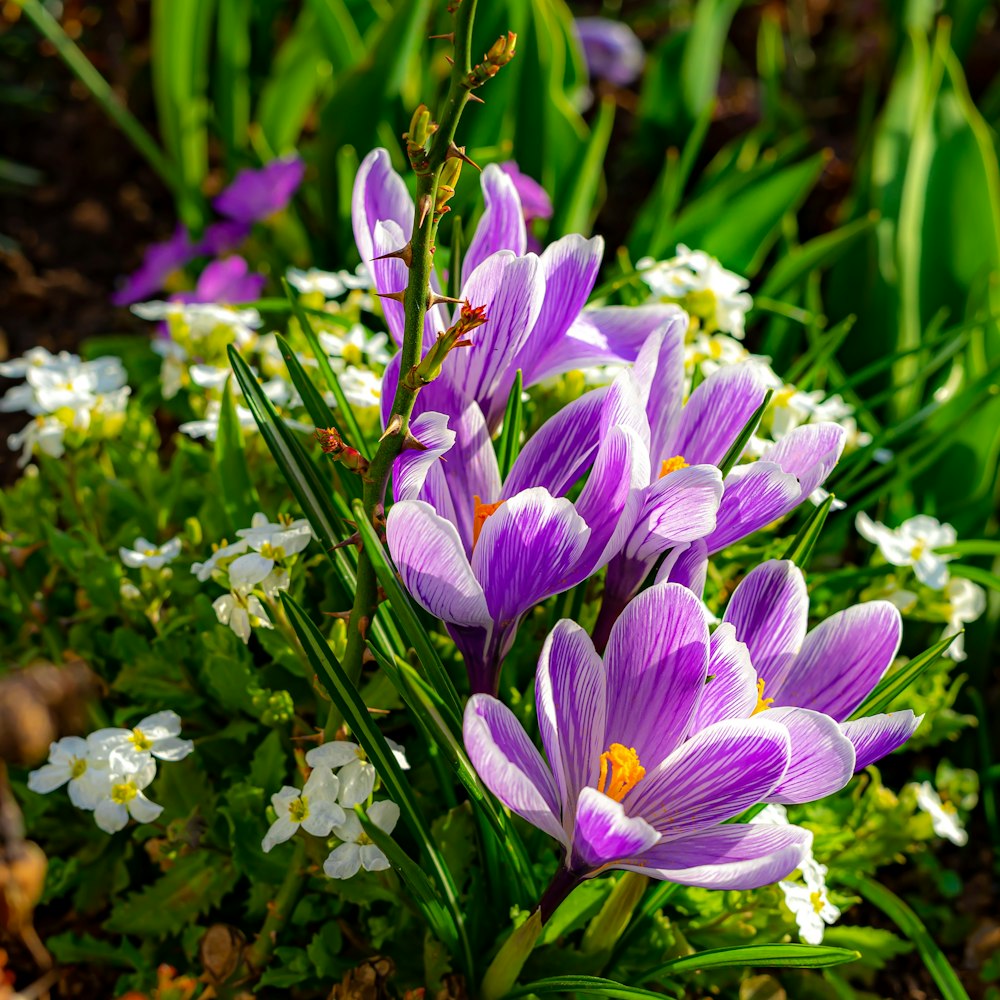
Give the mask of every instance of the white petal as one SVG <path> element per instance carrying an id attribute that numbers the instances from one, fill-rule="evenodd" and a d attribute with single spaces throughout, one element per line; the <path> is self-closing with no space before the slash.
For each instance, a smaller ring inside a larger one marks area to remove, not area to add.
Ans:
<path id="1" fill-rule="evenodd" d="M 151 801 L 140 792 L 128 802 L 128 810 L 132 816 L 137 822 L 142 823 L 152 822 L 164 811 L 162 806 Z"/>
<path id="2" fill-rule="evenodd" d="M 367 811 L 368 818 L 377 827 L 387 834 L 391 834 L 397 823 L 400 815 L 400 808 L 396 803 L 390 800 L 382 800 L 374 803 Z"/>
<path id="3" fill-rule="evenodd" d="M 323 766 L 331 768 L 343 767 L 358 760 L 358 745 L 349 741 L 333 741 L 314 748 L 307 752 L 306 761 L 309 766 L 314 768 Z"/>
<path id="4" fill-rule="evenodd" d="M 109 799 L 105 799 L 97 805 L 94 813 L 96 825 L 106 833 L 112 834 L 122 829 L 127 825 L 129 816 L 125 806 L 114 802 Z"/>
<path id="5" fill-rule="evenodd" d="M 295 833 L 299 825 L 291 820 L 285 812 L 284 814 L 279 814 L 275 822 L 270 827 L 262 841 L 262 849 L 266 854 L 275 846 L 290 839 Z"/>
<path id="6" fill-rule="evenodd" d="M 365 802 L 372 793 L 374 789 L 376 774 L 374 766 L 369 762 L 356 759 L 341 770 L 339 774 L 340 786 L 339 801 L 345 807 L 352 807 L 357 804 Z"/>
<path id="7" fill-rule="evenodd" d="M 360 848 L 354 842 L 348 842 L 340 845 L 332 851 L 324 863 L 323 869 L 325 874 L 330 878 L 343 879 L 351 878 L 359 871 L 361 864 Z"/>
<path id="8" fill-rule="evenodd" d="M 390 867 L 388 860 L 382 850 L 373 844 L 365 845 L 360 848 L 360 858 L 362 866 L 368 871 L 372 872 L 386 870 Z"/>

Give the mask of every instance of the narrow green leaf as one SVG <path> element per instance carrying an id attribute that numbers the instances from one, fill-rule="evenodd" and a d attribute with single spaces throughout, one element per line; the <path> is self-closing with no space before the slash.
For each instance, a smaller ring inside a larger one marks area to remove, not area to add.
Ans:
<path id="1" fill-rule="evenodd" d="M 856 891 L 890 918 L 904 935 L 914 944 L 924 963 L 941 992 L 942 1000 L 969 1000 L 968 995 L 950 964 L 919 918 L 907 904 L 883 885 L 867 877 L 845 871 L 838 873 L 838 880 Z"/>
<path id="2" fill-rule="evenodd" d="M 624 985 L 611 980 L 597 977 L 577 975 L 568 975 L 542 979 L 520 987 L 506 994 L 505 1000 L 536 995 L 561 994 L 578 992 L 583 994 L 615 998 L 622 1000 L 663 1000 L 664 993 Z"/>
<path id="3" fill-rule="evenodd" d="M 230 162 L 234 159 L 231 154 L 246 147 L 250 114 L 250 94 L 249 71 L 251 51 L 251 18 L 252 0 L 218 0 L 218 12 L 216 36 L 216 61 L 217 71 L 214 89 L 214 97 L 219 133 L 226 147 Z"/>
<path id="4" fill-rule="evenodd" d="M 801 569 L 805 571 L 835 498 L 833 494 L 829 494 L 822 503 L 814 509 L 810 516 L 795 537 L 782 558 L 792 561 Z"/>
<path id="5" fill-rule="evenodd" d="M 729 967 L 813 968 L 831 967 L 853 961 L 860 957 L 859 953 L 849 949 L 793 943 L 739 946 L 713 949 L 668 961 L 641 975 L 643 982 L 677 974 Z"/>
<path id="6" fill-rule="evenodd" d="M 303 368 L 295 353 L 282 335 L 276 334 L 276 341 L 292 382 L 299 394 L 311 420 L 318 429 L 328 427 L 334 424 L 334 414 Z"/>
<path id="7" fill-rule="evenodd" d="M 927 650 L 912 659 L 901 668 L 884 677 L 867 699 L 854 713 L 850 718 L 857 719 L 870 715 L 881 713 L 926 670 L 935 663 L 957 637 L 953 635 L 942 639 Z"/>
<path id="8" fill-rule="evenodd" d="M 316 21 L 316 25 L 327 57 L 338 75 L 351 68 L 364 56 L 365 48 L 357 27 L 344 0 L 307 0 L 307 4 L 312 11 Z"/>
<path id="9" fill-rule="evenodd" d="M 720 463 L 719 468 L 723 478 L 725 478 L 738 461 L 756 430 L 769 404 L 774 390 L 768 389 L 761 404 L 753 413 L 738 436 L 734 441 Z"/>
<path id="10" fill-rule="evenodd" d="M 1000 575 L 979 567 L 957 563 L 950 563 L 949 568 L 951 574 L 957 577 L 968 579 L 983 586 L 1000 591 Z"/>
<path id="11" fill-rule="evenodd" d="M 520 451 L 523 428 L 523 402 L 522 397 L 523 387 L 522 372 L 518 369 L 506 405 L 501 434 L 496 443 L 500 480 L 505 481 Z"/>
<path id="12" fill-rule="evenodd" d="M 245 455 L 242 430 L 240 426 L 233 397 L 231 380 L 227 379 L 221 403 L 218 429 L 214 447 L 215 464 L 219 476 L 222 501 L 232 530 L 248 526 L 252 516 L 261 506 L 249 472 Z"/>
<path id="13" fill-rule="evenodd" d="M 680 81 L 683 98 L 690 120 L 695 120 L 706 104 L 710 103 L 717 92 L 723 54 L 731 21 L 740 5 L 741 0 L 703 0 L 693 7 L 693 19 L 684 48 L 680 68 Z"/>
<path id="14" fill-rule="evenodd" d="M 356 687 L 352 684 L 323 636 L 297 603 L 286 593 L 281 593 L 281 600 L 290 623 L 307 657 L 307 667 L 317 675 L 381 778 L 387 792 L 400 808 L 401 815 L 420 847 L 425 861 L 430 867 L 451 919 L 450 939 L 444 942 L 464 963 L 467 971 L 471 971 L 473 964 L 465 934 L 463 913 L 451 874 L 437 849 L 427 825 L 405 776 L 381 732 L 375 724 Z"/>
<path id="15" fill-rule="evenodd" d="M 957 542 L 950 545 L 940 547 L 933 550 L 938 554 L 946 554 L 963 556 L 992 555 L 1000 555 L 1000 540 L 970 539 Z"/>

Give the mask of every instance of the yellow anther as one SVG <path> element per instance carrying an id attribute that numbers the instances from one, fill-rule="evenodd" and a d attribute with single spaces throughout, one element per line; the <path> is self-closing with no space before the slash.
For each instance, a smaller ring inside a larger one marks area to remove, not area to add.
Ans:
<path id="1" fill-rule="evenodd" d="M 86 772 L 88 765 L 87 760 L 82 758 L 75 758 L 70 770 L 71 779 L 78 779 Z"/>
<path id="2" fill-rule="evenodd" d="M 505 501 L 501 500 L 494 503 L 482 503 L 479 496 L 475 494 L 474 498 L 473 531 L 473 547 L 475 547 L 485 522 Z"/>
<path id="3" fill-rule="evenodd" d="M 764 698 L 763 694 L 765 686 L 765 682 L 762 678 L 757 681 L 758 702 L 750 716 L 755 715 L 770 708 L 774 701 L 774 698 Z"/>
<path id="4" fill-rule="evenodd" d="M 305 797 L 298 797 L 290 803 L 288 811 L 291 819 L 295 822 L 302 823 L 309 815 L 308 802 Z"/>
<path id="5" fill-rule="evenodd" d="M 775 394 L 772 401 L 773 408 L 782 408 L 788 406 L 796 392 L 795 388 L 783 388 Z"/>
<path id="6" fill-rule="evenodd" d="M 662 462 L 660 473 L 658 478 L 662 478 L 673 472 L 689 467 L 689 464 L 682 455 L 676 455 Z"/>
<path id="7" fill-rule="evenodd" d="M 822 892 L 817 891 L 810 894 L 810 901 L 816 914 L 820 914 L 826 905 Z"/>
<path id="8" fill-rule="evenodd" d="M 148 737 L 138 728 L 134 728 L 129 740 L 135 747 L 138 751 L 150 751 L 152 744 Z"/>
<path id="9" fill-rule="evenodd" d="M 601 755 L 600 774 L 597 789 L 619 803 L 630 792 L 647 773 L 641 764 L 635 748 L 628 748 L 619 743 L 612 743 L 608 750 Z"/>
<path id="10" fill-rule="evenodd" d="M 111 799 L 114 803 L 122 805 L 126 804 L 137 796 L 138 790 L 132 781 L 113 785 L 111 792 Z"/>

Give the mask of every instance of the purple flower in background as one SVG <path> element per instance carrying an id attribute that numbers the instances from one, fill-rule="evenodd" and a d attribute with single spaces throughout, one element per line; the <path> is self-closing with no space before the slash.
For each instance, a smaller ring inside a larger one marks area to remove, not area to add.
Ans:
<path id="1" fill-rule="evenodd" d="M 645 60 L 645 55 L 641 42 L 632 30 L 624 23 L 599 17 L 588 17 L 575 19 L 575 29 L 581 45 L 590 76 L 594 78 L 602 79 L 619 86 L 628 86 L 641 74 Z"/>
<path id="2" fill-rule="evenodd" d="M 553 213 L 553 207 L 548 194 L 542 185 L 528 175 L 522 172 L 516 162 L 512 160 L 499 164 L 500 169 L 512 179 L 517 194 L 520 200 L 524 219 L 527 224 L 536 219 L 550 219 Z"/>
<path id="3" fill-rule="evenodd" d="M 564 865 L 540 903 L 544 920 L 575 885 L 610 868 L 626 869 L 684 884 L 720 889 L 749 889 L 769 884 L 789 874 L 805 856 L 812 834 L 793 826 L 724 824 L 754 804 L 776 797 L 793 767 L 793 739 L 787 726 L 762 713 L 735 718 L 703 708 L 715 666 L 701 602 L 682 587 L 669 583 L 650 588 L 629 605 L 614 627 L 603 661 L 580 625 L 561 620 L 543 645 L 536 677 L 537 718 L 548 765 L 511 711 L 491 695 L 473 695 L 465 709 L 464 742 L 480 778 L 507 807 L 560 842 L 565 850 Z M 825 766 L 817 754 L 806 769 Z"/>
<path id="4" fill-rule="evenodd" d="M 251 272 L 245 259 L 236 255 L 210 262 L 200 275 L 194 290 L 177 294 L 172 297 L 173 301 L 189 303 L 210 303 L 229 304 L 253 301 L 258 298 L 266 280 L 264 276 Z"/>
<path id="5" fill-rule="evenodd" d="M 263 220 L 282 210 L 287 206 L 303 179 L 305 166 L 301 158 L 294 154 L 273 161 L 260 169 L 241 169 L 231 183 L 213 202 L 214 208 L 222 215 L 235 222 L 250 224 Z"/>
<path id="6" fill-rule="evenodd" d="M 922 718 L 909 711 L 872 716 L 854 721 L 844 721 L 861 705 L 891 665 L 900 645 L 902 626 L 899 610 L 887 601 L 869 601 L 837 612 L 807 633 L 809 600 L 803 573 L 790 561 L 769 561 L 757 567 L 740 582 L 727 606 L 724 621 L 734 625 L 736 638 L 746 644 L 761 690 L 775 706 L 797 706 L 833 717 L 856 750 L 855 770 L 859 770 L 904 744 L 916 730 Z"/>
<path id="7" fill-rule="evenodd" d="M 164 288 L 173 274 L 181 269 L 200 253 L 199 248 L 191 243 L 187 232 L 183 226 L 179 226 L 168 240 L 150 245 L 146 250 L 142 264 L 134 273 L 130 275 L 112 297 L 112 302 L 117 306 L 126 306 L 149 298 Z"/>
<path id="8" fill-rule="evenodd" d="M 552 417 L 524 447 L 503 483 L 483 413 L 474 402 L 467 402 L 458 416 L 429 412 L 419 415 L 410 428 L 427 450 L 406 450 L 394 467 L 395 504 L 390 508 L 386 530 L 387 545 L 405 586 L 424 608 L 444 621 L 464 656 L 473 691 L 496 692 L 501 664 L 513 641 L 520 621 L 534 605 L 587 579 L 616 552 L 636 513 L 636 488 L 647 480 L 646 448 L 641 438 L 645 417 L 626 372 L 607 391 L 589 393 Z M 575 503 L 564 495 L 589 468 L 587 482 Z"/>
<path id="9" fill-rule="evenodd" d="M 475 307 L 484 307 L 489 321 L 472 335 L 472 346 L 453 355 L 445 374 L 420 393 L 420 408 L 443 412 L 447 399 L 476 400 L 485 413 L 491 430 L 498 427 L 517 369 L 522 369 L 525 386 L 585 365 L 633 359 L 646 336 L 663 320 L 665 307 L 625 311 L 635 315 L 620 319 L 617 310 L 591 310 L 581 313 L 595 282 L 603 251 L 603 239 L 569 235 L 550 245 L 541 256 L 526 252 L 527 236 L 522 205 L 513 180 L 496 165 L 488 165 L 481 176 L 485 208 L 462 262 L 461 296 Z M 402 179 L 392 168 L 387 150 L 377 148 L 364 158 L 355 181 L 352 208 L 354 232 L 361 259 L 370 267 L 377 293 L 396 292 L 406 287 L 408 272 L 401 259 L 375 259 L 403 247 L 411 237 L 414 205 Z M 451 316 L 441 305 L 428 309 L 424 332 L 425 345 L 450 326 Z M 382 300 L 387 325 L 397 344 L 402 342 L 404 319 L 403 304 L 391 299 Z M 395 360 L 385 372 L 386 385 L 395 385 L 399 361 Z M 391 403 L 391 393 L 383 393 L 386 407 Z M 431 287 L 441 290 L 435 277 Z"/>
<path id="10" fill-rule="evenodd" d="M 216 257 L 228 252 L 241 244 L 247 237 L 251 230 L 251 224 L 229 220 L 222 220 L 209 225 L 205 230 L 203 236 L 197 247 L 199 253 L 207 256 Z"/>

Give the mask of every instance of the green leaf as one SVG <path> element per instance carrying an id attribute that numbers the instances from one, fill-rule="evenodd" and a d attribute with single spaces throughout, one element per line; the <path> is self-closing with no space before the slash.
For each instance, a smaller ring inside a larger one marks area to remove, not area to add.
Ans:
<path id="1" fill-rule="evenodd" d="M 943 1000 L 969 1000 L 968 995 L 952 967 L 919 918 L 907 904 L 883 885 L 871 879 L 845 870 L 838 874 L 838 880 L 853 889 L 888 916 L 908 939 L 912 941 L 941 993 Z"/>
<path id="2" fill-rule="evenodd" d="M 957 577 L 968 579 L 983 586 L 1000 591 L 1000 575 L 982 568 L 959 563 L 952 563 L 948 565 L 950 573 Z"/>
<path id="3" fill-rule="evenodd" d="M 857 960 L 859 952 L 847 949 L 794 943 L 740 946 L 712 949 L 668 961 L 642 974 L 642 981 L 648 981 L 683 973 L 704 971 L 719 968 L 745 967 L 798 968 L 821 968 L 834 966 Z"/>
<path id="4" fill-rule="evenodd" d="M 723 480 L 735 465 L 746 448 L 760 423 L 773 395 L 773 390 L 768 389 L 761 404 L 754 412 L 728 450 L 719 465 Z"/>
<path id="5" fill-rule="evenodd" d="M 250 89 L 249 72 L 251 52 L 251 24 L 252 0 L 218 0 L 218 11 L 216 37 L 216 78 L 214 82 L 215 105 L 219 132 L 231 159 L 233 152 L 244 148 L 247 144 L 250 115 Z"/>
<path id="6" fill-rule="evenodd" d="M 364 44 L 347 4 L 342 0 L 307 0 L 307 4 L 313 13 L 326 55 L 338 75 L 354 66 L 365 54 Z"/>
<path id="7" fill-rule="evenodd" d="M 717 92 L 723 54 L 731 21 L 742 0 L 703 0 L 693 7 L 693 19 L 685 44 L 680 67 L 680 83 L 685 106 L 691 121 L 696 120 L 706 105 L 712 102 Z"/>
<path id="8" fill-rule="evenodd" d="M 282 604 L 308 661 L 307 665 L 318 677 L 381 778 L 387 792 L 400 808 L 402 818 L 419 844 L 425 861 L 430 867 L 450 916 L 449 936 L 442 941 L 465 964 L 466 970 L 471 972 L 473 964 L 465 932 L 463 913 L 452 878 L 434 843 L 427 825 L 403 772 L 354 685 L 350 681 L 323 636 L 297 603 L 286 593 L 281 593 Z"/>
<path id="9" fill-rule="evenodd" d="M 850 719 L 857 719 L 886 711 L 889 705 L 913 683 L 925 671 L 935 663 L 957 637 L 953 635 L 942 639 L 927 650 L 910 660 L 899 669 L 891 672 L 883 679 L 865 701 L 852 715 Z"/>
<path id="10" fill-rule="evenodd" d="M 223 505 L 232 530 L 248 526 L 254 512 L 260 509 L 260 502 L 251 479 L 244 449 L 244 442 L 233 396 L 231 381 L 227 379 L 221 403 L 218 428 L 214 449 L 215 462 Z"/>
<path id="11" fill-rule="evenodd" d="M 501 483 L 506 479 L 520 450 L 523 430 L 523 384 L 522 371 L 518 368 L 507 402 L 501 432 L 496 444 L 499 470 Z"/>
<path id="12" fill-rule="evenodd" d="M 834 495 L 830 494 L 812 513 L 795 537 L 782 557 L 793 562 L 804 571 L 807 567 L 813 550 L 825 524 L 827 517 L 835 499 Z"/>
<path id="13" fill-rule="evenodd" d="M 984 555 L 1000 555 L 1000 540 L 971 539 L 957 542 L 953 544 L 940 547 L 934 550 L 937 554 L 967 555 L 971 556 Z"/>
<path id="14" fill-rule="evenodd" d="M 621 984 L 609 979 L 587 976 L 568 975 L 553 977 L 535 981 L 525 986 L 521 986 L 506 994 L 505 1000 L 515 1000 L 515 998 L 558 993 L 570 993 L 577 992 L 585 994 L 630 1000 L 662 1000 L 665 994 Z"/>

